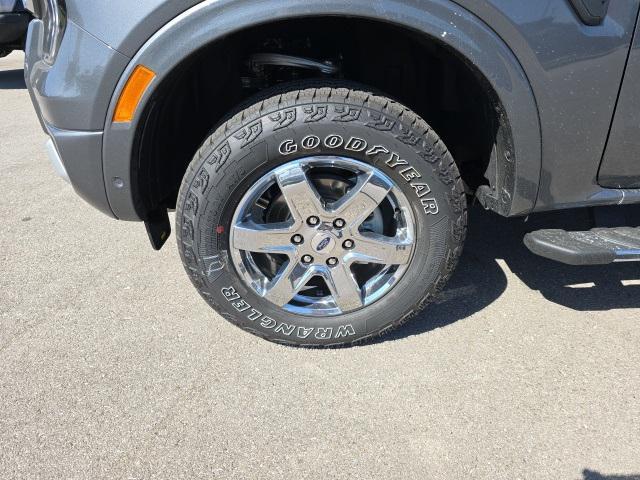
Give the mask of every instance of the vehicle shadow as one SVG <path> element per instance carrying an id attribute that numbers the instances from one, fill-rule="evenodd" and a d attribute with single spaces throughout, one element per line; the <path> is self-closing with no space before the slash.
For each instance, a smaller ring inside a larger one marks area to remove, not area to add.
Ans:
<path id="1" fill-rule="evenodd" d="M 499 251 L 494 251 L 495 258 L 503 258 L 510 271 L 531 289 L 538 291 L 549 301 L 579 311 L 595 310 L 600 311 L 627 308 L 640 308 L 640 269 L 638 263 L 620 263 L 608 265 L 586 266 L 570 266 L 536 256 L 529 252 L 522 242 L 524 235 L 529 232 L 544 228 L 559 228 L 571 230 L 586 230 L 594 228 L 594 209 L 580 209 L 532 215 L 527 222 L 516 219 L 504 219 L 494 215 L 486 218 L 485 232 L 501 232 L 502 238 L 498 240 Z M 619 207 L 615 213 L 626 212 L 619 221 L 619 225 L 637 225 L 631 218 L 636 217 L 637 207 Z"/>
<path id="2" fill-rule="evenodd" d="M 640 474 L 622 475 L 603 475 L 596 471 L 585 469 L 583 472 L 583 480 L 640 480 Z"/>
<path id="3" fill-rule="evenodd" d="M 570 210 L 532 215 L 527 219 L 521 218 L 507 219 L 475 206 L 470 209 L 470 217 L 468 238 L 458 268 L 447 286 L 436 301 L 419 314 L 417 318 L 381 339 L 381 341 L 398 339 L 427 332 L 456 322 L 484 309 L 503 294 L 508 285 L 507 272 L 511 272 L 530 289 L 540 292 L 546 300 L 578 311 L 640 308 L 640 263 L 621 263 L 609 265 L 576 267 L 562 264 L 536 256 L 529 251 L 522 242 L 526 233 L 544 228 L 561 228 L 573 230 L 586 230 L 594 227 L 593 209 Z M 633 207 L 634 216 L 638 207 Z"/>
<path id="4" fill-rule="evenodd" d="M 24 71 L 21 69 L 15 69 L 13 70 L 0 70 L 0 90 L 11 90 L 26 89 L 26 85 L 24 77 Z"/>

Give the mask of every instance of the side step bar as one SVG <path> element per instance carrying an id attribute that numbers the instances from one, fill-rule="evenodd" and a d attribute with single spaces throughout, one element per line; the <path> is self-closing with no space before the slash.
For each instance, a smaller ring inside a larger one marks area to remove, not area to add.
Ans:
<path id="1" fill-rule="evenodd" d="M 619 227 L 615 228 L 596 228 L 589 231 L 579 231 L 571 232 L 553 229 L 535 231 L 524 236 L 524 243 L 534 254 L 570 265 L 601 265 L 617 262 L 640 261 L 640 227 Z"/>

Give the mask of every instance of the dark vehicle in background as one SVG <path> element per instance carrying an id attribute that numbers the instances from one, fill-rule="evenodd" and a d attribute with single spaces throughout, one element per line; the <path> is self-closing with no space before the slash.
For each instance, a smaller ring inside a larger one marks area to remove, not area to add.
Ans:
<path id="1" fill-rule="evenodd" d="M 28 25 L 32 17 L 29 11 L 26 10 L 22 0 L 0 0 L 0 58 L 6 56 L 14 50 L 23 50 L 25 44 Z"/>
<path id="2" fill-rule="evenodd" d="M 637 28 L 640 0 L 295 0 L 143 1 L 32 0 L 30 9 L 38 19 L 30 23 L 25 73 L 33 103 L 48 137 L 47 150 L 55 168 L 89 204 L 116 219 L 144 222 L 153 248 L 160 249 L 171 233 L 168 213 L 175 210 L 178 247 L 188 276 L 205 301 L 223 317 L 249 332 L 279 343 L 306 346 L 346 345 L 377 337 L 402 324 L 435 299 L 454 270 L 464 244 L 470 201 L 505 217 L 522 217 L 543 211 L 640 203 L 640 33 Z M 543 230 L 528 233 L 524 240 L 533 253 L 578 266 L 640 260 L 640 230 L 629 225 L 578 232 Z"/>

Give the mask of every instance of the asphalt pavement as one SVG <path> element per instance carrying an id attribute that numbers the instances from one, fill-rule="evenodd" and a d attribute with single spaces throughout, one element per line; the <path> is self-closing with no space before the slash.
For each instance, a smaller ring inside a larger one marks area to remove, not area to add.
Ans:
<path id="1" fill-rule="evenodd" d="M 42 146 L 45 140 L 22 80 L 22 55 L 0 59 L 0 403 L 0 479 L 145 479 L 149 478 L 292 479 L 640 479 L 640 264 L 574 268 L 532 256 L 521 243 L 524 232 L 547 225 L 579 227 L 590 222 L 588 212 L 566 212 L 509 220 L 472 208 L 470 235 L 459 269 L 441 298 L 411 323 L 378 343 L 347 349 L 307 350 L 278 346 L 249 335 L 228 323 L 203 303 L 184 273 L 173 238 L 160 253 L 151 250 L 143 225 L 112 220 L 88 206 L 53 172 Z"/>

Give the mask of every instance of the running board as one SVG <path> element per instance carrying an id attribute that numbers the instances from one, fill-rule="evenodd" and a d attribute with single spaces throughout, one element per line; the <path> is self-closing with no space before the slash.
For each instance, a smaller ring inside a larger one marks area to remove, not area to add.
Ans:
<path id="1" fill-rule="evenodd" d="M 618 227 L 616 228 L 596 228 L 589 231 L 576 231 L 572 232 L 552 229 L 535 231 L 524 236 L 524 243 L 534 254 L 570 265 L 601 265 L 617 262 L 640 261 L 640 227 Z"/>

